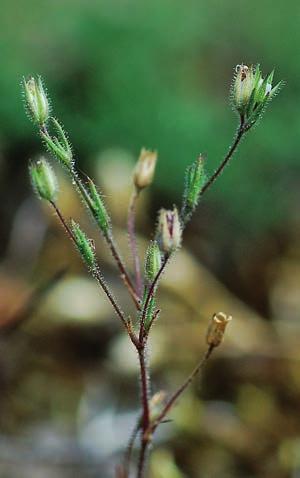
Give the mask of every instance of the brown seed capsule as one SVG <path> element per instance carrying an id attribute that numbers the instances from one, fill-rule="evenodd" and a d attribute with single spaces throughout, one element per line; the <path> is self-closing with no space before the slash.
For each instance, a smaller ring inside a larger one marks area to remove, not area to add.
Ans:
<path id="1" fill-rule="evenodd" d="M 136 188 L 140 190 L 148 186 L 152 183 L 153 178 L 157 159 L 157 153 L 152 151 L 147 150 L 143 148 L 141 151 L 139 158 L 134 170 L 133 179 Z"/>
<path id="2" fill-rule="evenodd" d="M 221 312 L 217 312 L 219 313 L 214 314 L 211 320 L 207 330 L 206 341 L 208 345 L 215 347 L 219 346 L 223 339 L 225 331 L 227 325 L 232 319 L 232 317 L 225 314 Z"/>

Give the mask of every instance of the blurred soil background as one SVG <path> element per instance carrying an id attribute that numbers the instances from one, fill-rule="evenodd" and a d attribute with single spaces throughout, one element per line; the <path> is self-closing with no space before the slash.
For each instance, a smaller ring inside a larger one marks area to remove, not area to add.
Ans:
<path id="1" fill-rule="evenodd" d="M 185 234 L 183 247 L 163 278 L 160 300 L 163 313 L 153 332 L 151 347 L 154 390 L 172 391 L 180 384 L 204 351 L 206 324 L 212 313 L 221 310 L 234 316 L 224 344 L 211 358 L 202 378 L 198 379 L 171 413 L 172 422 L 162 425 L 155 441 L 150 466 L 150 478 L 300 478 L 300 303 L 299 134 L 300 62 L 297 50 L 300 40 L 300 2 L 291 0 L 285 2 L 221 0 L 155 0 L 151 2 L 132 0 L 67 0 L 35 1 L 2 0 L 0 26 L 1 77 L 0 81 L 0 478 L 112 478 L 138 413 L 139 388 L 136 356 L 107 302 L 88 275 L 52 213 L 33 196 L 28 179 L 28 160 L 43 153 L 43 148 L 23 109 L 20 84 L 23 75 L 40 74 L 45 79 L 55 115 L 63 122 L 73 144 L 79 167 L 99 182 L 115 222 L 115 231 L 124 257 L 130 264 L 125 226 L 132 168 L 142 146 L 158 150 L 159 158 L 155 182 L 139 203 L 138 227 L 141 255 L 153 234 L 158 208 L 180 203 L 185 169 L 200 153 L 206 154 L 208 171 L 212 171 L 229 147 L 237 122 L 229 103 L 229 90 L 236 63 L 259 63 L 266 74 L 275 67 L 275 78 L 287 81 L 282 93 L 270 105 L 262 121 L 243 142 L 231 165 L 204 198 Z M 95 239 L 103 274 L 128 313 L 133 310 L 105 246 L 60 168 L 56 168 L 60 183 L 59 204 L 66 217 L 75 217 Z"/>

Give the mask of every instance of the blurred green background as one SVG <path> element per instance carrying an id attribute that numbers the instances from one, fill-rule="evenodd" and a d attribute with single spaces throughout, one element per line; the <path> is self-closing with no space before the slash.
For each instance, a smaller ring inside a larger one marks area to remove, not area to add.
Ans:
<path id="1" fill-rule="evenodd" d="M 300 176 L 299 147 L 300 120 L 298 115 L 300 66 L 298 54 L 300 2 L 194 0 L 115 1 L 71 0 L 33 1 L 2 0 L 0 24 L 0 166 L 1 324 L 0 382 L 2 389 L 0 421 L 0 476 L 32 478 L 111 477 L 137 412 L 138 383 L 129 358 L 126 366 L 127 348 L 106 304 L 94 289 L 52 215 L 38 205 L 31 192 L 27 172 L 28 160 L 44 151 L 33 126 L 24 113 L 20 83 L 23 75 L 40 74 L 45 80 L 55 115 L 61 120 L 69 134 L 80 168 L 99 180 L 118 225 L 123 254 L 127 257 L 125 222 L 131 168 L 142 146 L 158 150 L 159 158 L 155 182 L 140 209 L 138 228 L 142 241 L 152 236 L 157 209 L 180 201 L 185 167 L 202 152 L 207 158 L 207 170 L 212 172 L 230 145 L 238 121 L 228 101 L 235 64 L 261 64 L 264 74 L 275 68 L 275 81 L 284 80 L 286 84 L 261 121 L 243 142 L 230 166 L 202 201 L 186 236 L 186 247 L 165 286 L 161 299 L 166 307 L 165 325 L 158 326 L 153 367 L 155 388 L 174 389 L 201 353 L 207 317 L 220 308 L 238 316 L 227 344 L 206 371 L 201 391 L 198 383 L 174 413 L 174 421 L 158 439 L 159 446 L 154 449 L 151 478 L 298 477 L 300 472 L 299 360 L 300 264 L 299 180 Z M 60 203 L 66 215 L 85 216 L 62 174 Z M 126 304 L 126 300 L 103 246 L 98 251 L 108 277 Z M 68 271 L 53 285 L 50 280 L 64 267 Z M 32 290 L 37 290 L 39 308 L 33 307 Z M 5 324 L 22 322 L 22 326 L 7 330 Z M 174 348 L 183 354 L 174 358 Z M 39 289 L 46 283 L 47 294 Z"/>

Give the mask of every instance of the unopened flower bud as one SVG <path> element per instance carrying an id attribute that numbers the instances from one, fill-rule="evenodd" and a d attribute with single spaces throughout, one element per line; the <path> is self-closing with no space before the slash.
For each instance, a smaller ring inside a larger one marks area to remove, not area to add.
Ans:
<path id="1" fill-rule="evenodd" d="M 71 225 L 71 229 L 74 236 L 75 243 L 82 258 L 89 268 L 94 269 L 96 262 L 94 246 L 93 242 L 89 239 L 76 222 L 72 220 Z"/>
<path id="2" fill-rule="evenodd" d="M 141 151 L 139 158 L 134 170 L 133 176 L 133 180 L 135 185 L 138 190 L 145 188 L 151 184 L 154 176 L 156 163 L 157 159 L 157 153 L 152 151 L 147 150 L 143 148 Z"/>
<path id="3" fill-rule="evenodd" d="M 187 168 L 185 178 L 185 186 L 183 200 L 183 218 L 185 221 L 189 219 L 192 213 L 195 209 L 198 203 L 201 190 L 206 180 L 206 176 L 204 168 L 204 159 L 202 155 L 201 155 Z"/>
<path id="4" fill-rule="evenodd" d="M 29 168 L 29 172 L 33 188 L 38 196 L 42 199 L 49 201 L 53 201 L 56 199 L 57 191 L 57 182 L 56 177 L 50 165 L 45 158 L 42 157 L 38 160 L 30 163 Z"/>
<path id="5" fill-rule="evenodd" d="M 254 74 L 252 65 L 249 67 L 243 64 L 236 67 L 236 75 L 234 83 L 233 91 L 233 95 L 234 103 L 236 108 L 241 114 L 245 113 L 247 106 L 254 88 Z"/>
<path id="6" fill-rule="evenodd" d="M 263 77 L 258 64 L 256 67 L 243 65 L 237 65 L 236 70 L 236 75 L 233 86 L 233 101 L 236 109 L 242 117 L 247 126 L 252 126 L 259 118 L 264 111 L 268 102 L 279 90 L 282 85 L 282 81 L 273 87 L 272 84 L 274 73 L 274 71 L 270 73 L 267 77 L 263 78 Z"/>
<path id="7" fill-rule="evenodd" d="M 105 206 L 104 202 L 93 181 L 90 178 L 89 183 L 89 198 L 90 196 L 89 206 L 92 213 L 103 234 L 107 235 L 111 227 L 110 219 Z"/>
<path id="8" fill-rule="evenodd" d="M 49 115 L 49 104 L 48 100 L 47 95 L 43 86 L 42 81 L 39 75 L 36 80 L 33 76 L 27 80 L 23 79 L 23 82 L 25 98 L 28 111 L 34 122 L 41 126 L 47 122 Z"/>
<path id="9" fill-rule="evenodd" d="M 163 251 L 168 254 L 180 247 L 182 236 L 182 229 L 179 218 L 177 209 L 175 206 L 173 210 L 169 210 L 161 209 L 159 215 L 157 235 L 160 246 Z"/>
<path id="10" fill-rule="evenodd" d="M 209 324 L 206 337 L 206 341 L 208 345 L 215 347 L 219 346 L 223 339 L 225 331 L 227 325 L 232 319 L 232 317 L 220 312 L 213 315 Z"/>
<path id="11" fill-rule="evenodd" d="M 147 279 L 151 282 L 154 280 L 161 267 L 161 252 L 158 245 L 156 241 L 152 241 L 149 246 L 146 254 L 145 269 Z"/>

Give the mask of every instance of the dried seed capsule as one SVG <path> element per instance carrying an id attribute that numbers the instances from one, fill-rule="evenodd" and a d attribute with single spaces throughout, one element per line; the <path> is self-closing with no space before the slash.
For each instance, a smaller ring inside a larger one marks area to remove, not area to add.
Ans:
<path id="1" fill-rule="evenodd" d="M 207 344 L 211 346 L 216 347 L 222 342 L 227 324 L 232 320 L 232 317 L 220 312 L 213 315 L 209 324 L 207 331 L 206 340 Z"/>
<path id="2" fill-rule="evenodd" d="M 134 170 L 133 176 L 133 180 L 135 185 L 138 190 L 140 190 L 148 186 L 152 183 L 154 175 L 157 158 L 157 153 L 152 151 L 147 150 L 143 148 L 141 151 L 139 158 Z"/>
<path id="3" fill-rule="evenodd" d="M 29 172 L 33 188 L 38 196 L 42 199 L 49 201 L 53 201 L 56 199 L 57 191 L 58 190 L 56 177 L 50 165 L 45 158 L 42 157 L 38 160 L 30 163 L 29 168 Z"/>

